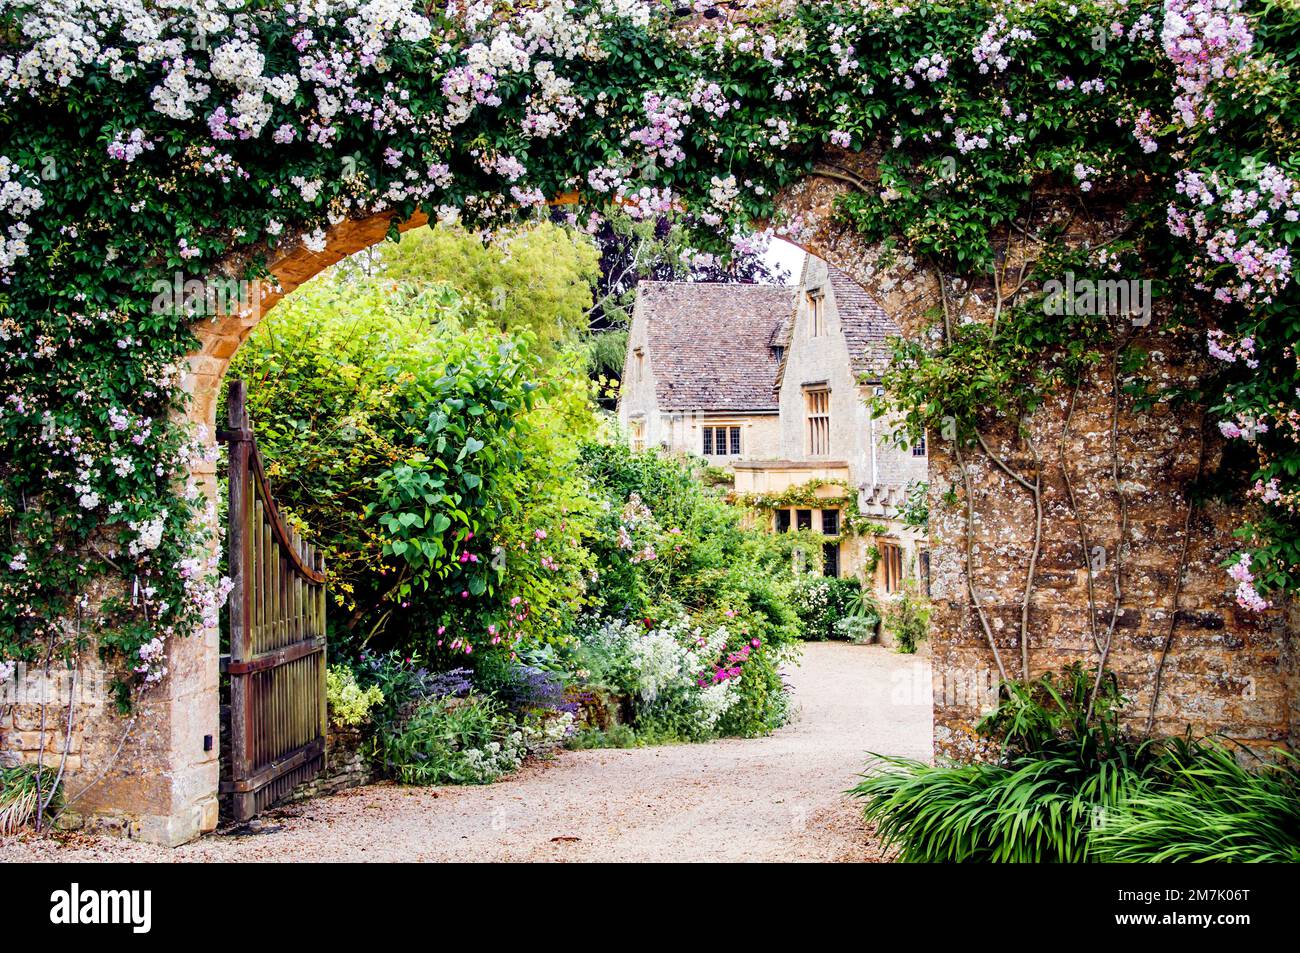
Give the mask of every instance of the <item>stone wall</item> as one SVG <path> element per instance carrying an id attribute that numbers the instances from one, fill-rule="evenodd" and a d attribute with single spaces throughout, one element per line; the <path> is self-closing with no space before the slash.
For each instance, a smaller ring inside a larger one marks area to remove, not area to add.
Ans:
<path id="1" fill-rule="evenodd" d="M 0 750 L 11 760 L 48 766 L 60 772 L 65 808 L 60 827 L 100 830 L 169 845 L 180 844 L 217 825 L 217 672 L 204 661 L 216 655 L 215 631 L 171 641 L 168 648 L 169 679 L 140 697 L 130 715 L 117 712 L 111 687 L 117 672 L 105 666 L 93 651 L 83 651 L 72 665 L 20 666 L 14 677 L 0 688 Z M 107 595 L 107 580 L 94 581 L 88 593 L 93 607 Z"/>
<path id="2" fill-rule="evenodd" d="M 278 803 L 293 803 L 372 783 L 378 777 L 370 755 L 371 735 L 357 728 L 337 728 L 331 724 L 327 734 L 325 767 L 317 777 L 297 787 Z"/>
<path id="3" fill-rule="evenodd" d="M 1137 410 L 1122 397 L 1117 411 L 1109 356 L 1083 383 L 1070 412 L 1070 394 L 1058 395 L 1023 422 L 1023 436 L 1008 426 L 984 433 L 990 449 L 1014 472 L 1033 483 L 1035 448 L 1042 463 L 1042 535 L 1029 606 L 1026 646 L 1020 640 L 1021 603 L 1034 545 L 1036 514 L 1032 496 L 978 448 L 963 450 L 973 514 L 971 587 L 967 585 L 965 483 L 953 444 L 931 435 L 929 463 L 933 597 L 932 637 L 936 750 L 942 755 L 973 757 L 981 752 L 972 726 L 995 699 L 999 672 L 981 614 L 1009 677 L 1021 677 L 1024 656 L 1031 676 L 1079 659 L 1095 666 L 1094 625 L 1101 644 L 1115 616 L 1109 661 L 1131 701 L 1127 716 L 1134 729 L 1145 729 L 1162 654 L 1168 642 L 1153 729 L 1168 734 L 1221 732 L 1260 748 L 1296 741 L 1296 610 L 1283 607 L 1259 615 L 1237 608 L 1222 562 L 1238 548 L 1231 534 L 1243 513 L 1217 503 L 1188 511 L 1188 484 L 1218 466 L 1221 443 L 1200 408 Z M 822 173 L 784 192 L 778 205 L 782 213 L 803 226 L 799 239 L 806 249 L 840 267 L 868 290 L 907 334 L 919 333 L 942 308 L 937 274 L 920 263 L 871 245 L 833 221 L 834 199 L 848 189 L 874 187 L 871 156 L 829 154 Z M 1077 245 L 1103 241 L 1123 226 L 1128 195 L 1089 196 L 1087 215 L 1076 215 L 1082 197 L 1044 192 L 1036 197 L 1030 235 L 1050 220 L 1067 223 L 1067 240 Z M 1149 356 L 1149 372 L 1162 384 L 1192 383 L 1204 372 L 1202 338 L 1164 331 L 1159 301 L 1150 326 L 1132 329 L 1132 342 Z M 956 320 L 990 320 L 996 295 L 990 278 L 964 293 Z M 1018 230 L 1004 240 L 1009 276 L 1038 248 Z M 1087 555 L 1106 559 L 1094 574 L 1091 601 L 1080 522 L 1088 538 Z M 1070 505 L 1066 477 L 1074 489 L 1077 507 Z M 1185 570 L 1178 570 L 1186 541 Z M 1116 612 L 1116 572 L 1121 593 Z M 952 491 L 958 505 L 944 503 Z"/>

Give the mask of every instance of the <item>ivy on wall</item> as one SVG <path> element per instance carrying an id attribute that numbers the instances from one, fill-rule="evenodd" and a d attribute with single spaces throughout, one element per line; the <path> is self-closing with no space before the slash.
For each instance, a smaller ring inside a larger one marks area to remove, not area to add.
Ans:
<path id="1" fill-rule="evenodd" d="M 76 648 L 91 636 L 126 660 L 129 688 L 163 677 L 166 640 L 210 622 L 224 596 L 203 535 L 202 497 L 186 480 L 209 440 L 177 423 L 186 403 L 178 382 L 194 325 L 220 306 L 230 262 L 249 280 L 292 246 L 323 250 L 330 225 L 383 211 L 402 221 L 417 208 L 483 228 L 542 210 L 548 197 L 578 191 L 587 202 L 570 216 L 575 227 L 596 228 L 598 207 L 616 201 L 637 217 L 677 212 L 698 237 L 702 256 L 754 245 L 746 224 L 771 219 L 778 187 L 808 174 L 826 149 L 871 150 L 881 177 L 843 202 L 839 213 L 867 238 L 954 276 L 999 268 L 996 236 L 1024 221 L 1034 184 L 1047 179 L 1076 190 L 1081 206 L 1119 190 L 1132 199 L 1126 245 L 1087 267 L 1129 280 L 1153 279 L 1187 308 L 1219 371 L 1194 398 L 1211 406 L 1220 431 L 1240 448 L 1241 482 L 1255 503 L 1232 574 L 1242 603 L 1253 606 L 1300 581 L 1300 373 L 1292 343 L 1300 336 L 1290 248 L 1300 230 L 1294 69 L 1300 16 L 1288 3 L 1205 0 L 935 4 L 916 0 L 730 3 L 721 17 L 636 0 L 422 5 L 409 0 L 219 0 L 199 6 L 129 0 L 3 0 L 0 12 L 0 666 Z M 912 356 L 932 389 L 955 375 L 977 396 L 1032 402 L 1105 351 L 1107 329 L 1084 322 L 1048 321 L 1017 306 L 1003 335 L 968 326 Z M 87 580 L 116 580 L 116 595 L 93 613 Z M 776 231 L 798 239 L 804 223 L 782 222 Z"/>
<path id="2" fill-rule="evenodd" d="M 766 514 L 782 509 L 799 508 L 823 509 L 832 508 L 840 512 L 841 533 L 823 536 L 825 541 L 838 542 L 851 536 L 883 534 L 886 530 L 884 526 L 861 513 L 857 492 L 846 481 L 815 478 L 802 484 L 792 486 L 778 493 L 733 493 L 732 500 L 739 505 L 759 510 Z M 827 496 L 820 492 L 829 489 L 834 495 Z"/>

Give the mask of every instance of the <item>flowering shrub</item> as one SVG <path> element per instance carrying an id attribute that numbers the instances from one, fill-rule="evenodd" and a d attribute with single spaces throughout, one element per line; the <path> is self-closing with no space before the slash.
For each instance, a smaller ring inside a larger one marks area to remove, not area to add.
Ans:
<path id="1" fill-rule="evenodd" d="M 706 631 L 684 616 L 669 625 L 649 626 L 644 621 L 593 620 L 580 632 L 573 656 L 581 679 L 629 698 L 634 714 L 633 726 L 641 737 L 659 740 L 700 740 L 720 734 L 758 734 L 782 724 L 786 711 L 780 679 L 772 677 L 779 661 L 760 639 L 729 631 L 724 625 Z"/>
<path id="2" fill-rule="evenodd" d="M 529 750 L 524 731 L 509 718 L 499 704 L 484 696 L 471 695 L 464 699 L 431 699 L 420 703 L 395 727 L 382 731 L 380 735 L 380 753 L 386 769 L 402 782 L 410 784 L 489 783 L 518 768 Z"/>
<path id="3" fill-rule="evenodd" d="M 803 572 L 799 577 L 793 590 L 793 604 L 800 623 L 800 634 L 803 639 L 814 641 L 824 640 L 839 636 L 839 623 L 853 615 L 861 599 L 861 583 L 855 578 L 832 578 Z"/>
<path id="4" fill-rule="evenodd" d="M 478 671 L 465 667 L 431 672 L 416 656 L 405 657 L 395 651 L 382 656 L 363 651 L 357 673 L 381 702 L 372 715 L 376 725 L 374 752 L 382 770 L 398 780 L 412 784 L 489 783 L 517 769 L 528 756 L 545 756 L 559 747 L 573 734 L 577 705 L 570 700 L 563 677 L 512 661 L 499 652 L 477 657 Z"/>
<path id="5" fill-rule="evenodd" d="M 330 666 L 326 673 L 326 696 L 330 722 L 336 727 L 356 727 L 369 722 L 372 708 L 384 704 L 384 694 L 376 684 L 363 689 L 358 685 L 355 674 L 346 666 Z"/>
<path id="6" fill-rule="evenodd" d="M 361 682 L 378 688 L 383 696 L 383 709 L 377 720 L 390 721 L 399 715 L 405 706 L 423 700 L 467 696 L 473 688 L 471 669 L 463 667 L 431 672 L 417 656 L 405 656 L 396 650 L 382 655 L 363 649 L 355 670 Z"/>
<path id="7" fill-rule="evenodd" d="M 1222 334 L 1221 354 L 1250 353 L 1265 374 L 1227 360 L 1205 393 L 1248 457 L 1255 515 L 1242 533 L 1257 593 L 1300 585 L 1300 386 L 1290 245 L 1296 238 L 1294 41 L 1298 15 L 1291 5 L 1212 0 L 928 4 L 922 0 L 758 4 L 747 17 L 677 20 L 672 8 L 627 0 L 425 6 L 409 0 L 171 4 L 126 0 L 11 0 L 0 7 L 0 104 L 9 119 L 0 165 L 0 519 L 0 664 L 32 657 L 49 641 L 70 647 L 61 620 L 91 615 L 83 581 L 109 572 L 126 584 L 87 620 L 143 685 L 161 676 L 166 641 L 210 622 L 224 591 L 201 534 L 203 497 L 186 483 L 201 442 L 179 425 L 181 360 L 193 349 L 192 310 L 156 305 L 158 282 L 210 278 L 232 263 L 251 277 L 291 246 L 321 252 L 330 225 L 383 211 L 405 219 L 418 207 L 475 224 L 497 224 L 570 189 L 623 205 L 635 218 L 684 209 L 706 250 L 753 249 L 746 224 L 772 218 L 775 189 L 806 173 L 824 144 L 877 151 L 880 181 L 843 204 L 844 222 L 900 250 L 971 274 L 988 269 L 996 232 L 1025 213 L 1034 180 L 1055 177 L 1089 196 L 1121 180 L 1141 181 L 1148 198 L 1131 205 L 1143 259 L 1194 300 L 1197 321 Z M 989 354 L 976 346 L 954 353 L 966 380 L 976 380 Z M 398 499 L 420 489 L 396 474 L 389 486 Z M 1040 351 L 1071 344 L 1070 328 L 1047 339 Z M 389 538 L 413 551 L 399 521 Z M 583 208 L 572 224 L 598 227 Z M 797 239 L 801 222 L 776 226 Z"/>

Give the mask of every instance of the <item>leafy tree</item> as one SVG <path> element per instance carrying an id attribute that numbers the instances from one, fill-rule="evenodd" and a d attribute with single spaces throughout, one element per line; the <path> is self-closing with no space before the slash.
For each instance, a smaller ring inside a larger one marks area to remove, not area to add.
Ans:
<path id="1" fill-rule="evenodd" d="M 534 353 L 544 360 L 575 341 L 587 327 L 593 285 L 598 275 L 598 251 L 584 233 L 545 221 L 519 227 L 495 236 L 489 245 L 477 234 L 460 227 L 437 226 L 408 233 L 401 242 L 381 248 L 379 270 L 383 276 L 408 284 L 438 282 L 456 289 L 477 321 L 484 321 L 507 333 L 525 330 L 532 336 Z"/>

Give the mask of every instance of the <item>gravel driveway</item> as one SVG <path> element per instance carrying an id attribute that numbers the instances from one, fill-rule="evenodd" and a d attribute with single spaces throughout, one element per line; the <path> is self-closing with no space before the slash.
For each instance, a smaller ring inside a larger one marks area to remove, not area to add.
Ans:
<path id="1" fill-rule="evenodd" d="M 899 655 L 884 648 L 820 642 L 806 646 L 801 665 L 790 673 L 798 710 L 794 723 L 767 738 L 633 749 L 562 752 L 551 762 L 531 765 L 509 779 L 489 786 L 422 788 L 377 784 L 267 813 L 254 835 L 215 835 L 174 850 L 132 842 L 76 836 L 65 841 L 29 838 L 0 842 L 0 861 L 43 860 L 240 861 L 533 861 L 851 861 L 880 859 L 855 805 L 842 795 L 862 768 L 867 750 L 928 759 L 932 751 L 929 658 Z"/>

